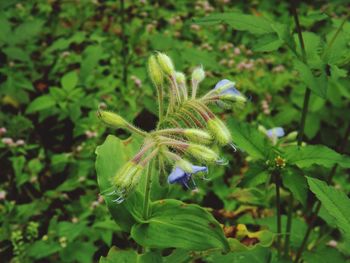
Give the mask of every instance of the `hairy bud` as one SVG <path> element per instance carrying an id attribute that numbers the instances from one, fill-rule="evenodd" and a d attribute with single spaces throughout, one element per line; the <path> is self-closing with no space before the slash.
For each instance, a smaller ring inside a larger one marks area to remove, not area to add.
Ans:
<path id="1" fill-rule="evenodd" d="M 216 162 L 220 162 L 220 159 L 217 153 L 216 153 L 212 150 L 204 146 L 196 144 L 189 144 L 186 150 L 186 152 L 195 158 L 201 161 L 212 163 Z"/>
<path id="2" fill-rule="evenodd" d="M 226 145 L 231 143 L 232 141 L 232 137 L 230 132 L 226 126 L 221 120 L 217 118 L 213 118 L 208 120 L 207 125 L 208 131 L 213 135 L 217 142 L 221 145 Z"/>
<path id="3" fill-rule="evenodd" d="M 119 115 L 110 111 L 98 110 L 98 112 L 97 113 L 99 118 L 107 125 L 113 128 L 127 128 L 128 122 Z"/>
<path id="4" fill-rule="evenodd" d="M 198 66 L 200 67 L 195 68 L 193 72 L 192 73 L 192 80 L 197 82 L 198 83 L 202 81 L 205 77 L 205 73 L 202 66 Z"/>
<path id="5" fill-rule="evenodd" d="M 181 72 L 176 72 L 176 80 L 179 85 L 182 85 L 186 83 L 186 79 L 185 75 Z"/>
<path id="6" fill-rule="evenodd" d="M 178 160 L 175 164 L 175 167 L 179 167 L 187 173 L 191 173 L 193 172 L 193 168 L 191 163 L 188 161 L 184 159 L 182 159 Z"/>
<path id="7" fill-rule="evenodd" d="M 162 53 L 159 52 L 157 55 L 157 60 L 159 64 L 160 67 L 164 73 L 170 76 L 171 76 L 175 73 L 175 69 L 172 60 L 166 54 Z"/>
<path id="8" fill-rule="evenodd" d="M 161 86 L 163 83 L 164 78 L 163 73 L 159 65 L 155 56 L 153 54 L 148 60 L 148 67 L 149 75 L 153 83 L 157 86 Z"/>
<path id="9" fill-rule="evenodd" d="M 213 139 L 210 134 L 202 130 L 196 129 L 185 129 L 184 132 L 183 131 L 185 137 L 190 141 L 202 144 L 209 144 L 211 143 Z"/>
<path id="10" fill-rule="evenodd" d="M 114 200 L 114 202 L 119 203 L 123 202 L 125 198 L 136 186 L 139 183 L 142 171 L 144 167 L 131 161 L 129 161 L 118 171 L 114 178 L 113 177 L 112 183 L 115 188 L 115 193 L 120 196 L 118 198 Z"/>

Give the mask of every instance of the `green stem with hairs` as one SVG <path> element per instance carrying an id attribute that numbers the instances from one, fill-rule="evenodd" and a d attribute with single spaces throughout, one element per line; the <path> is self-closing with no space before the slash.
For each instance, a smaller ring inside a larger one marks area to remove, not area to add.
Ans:
<path id="1" fill-rule="evenodd" d="M 281 209 L 280 190 L 281 183 L 280 180 L 280 172 L 278 171 L 274 171 L 273 174 L 275 178 L 276 196 L 276 210 L 277 228 L 277 245 L 278 256 L 280 259 L 281 253 Z"/>
<path id="2" fill-rule="evenodd" d="M 149 215 L 149 210 L 150 204 L 149 206 L 150 200 L 150 196 L 152 180 L 152 172 L 153 162 L 151 161 L 147 166 L 146 176 L 146 180 L 144 196 L 143 211 L 143 219 L 146 220 L 148 219 Z"/>
<path id="3" fill-rule="evenodd" d="M 303 138 L 306 119 L 310 99 L 311 91 L 308 87 L 306 87 L 303 105 L 301 118 L 299 128 L 297 142 L 298 146 L 301 146 Z M 285 246 L 284 251 L 286 257 L 289 251 L 290 239 L 290 235 L 292 227 L 293 204 L 294 199 L 292 193 L 290 193 L 290 197 L 288 201 L 289 202 L 288 209 L 287 220 L 285 240 Z M 292 10 L 295 23 L 302 55 L 301 58 L 303 62 L 307 64 L 307 59 L 305 47 L 301 29 L 297 12 L 296 8 L 293 2 L 292 6 Z"/>

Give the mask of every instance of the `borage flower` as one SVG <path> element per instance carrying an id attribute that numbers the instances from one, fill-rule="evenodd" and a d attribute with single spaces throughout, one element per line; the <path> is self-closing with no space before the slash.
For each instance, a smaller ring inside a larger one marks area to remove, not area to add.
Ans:
<path id="1" fill-rule="evenodd" d="M 195 190 L 196 186 L 194 179 L 192 177 L 193 174 L 196 174 L 200 172 L 208 172 L 208 168 L 204 166 L 200 166 L 192 165 L 192 171 L 190 172 L 186 172 L 181 168 L 177 166 L 174 169 L 170 174 L 168 177 L 168 183 L 171 184 L 178 183 L 184 185 L 186 188 L 190 189 L 188 183 L 191 179 L 191 181 Z"/>
<path id="2" fill-rule="evenodd" d="M 284 136 L 285 134 L 284 129 L 281 127 L 276 127 L 271 129 L 270 129 L 266 131 L 267 136 L 272 139 L 273 138 L 279 138 Z"/>
<path id="3" fill-rule="evenodd" d="M 214 92 L 220 96 L 220 100 L 218 102 L 218 106 L 223 107 L 221 108 L 229 109 L 232 107 L 232 103 L 235 103 L 235 106 L 241 108 L 243 107 L 247 100 L 245 96 L 240 93 L 235 87 L 235 82 L 230 81 L 226 79 L 223 79 L 216 84 L 213 90 Z"/>

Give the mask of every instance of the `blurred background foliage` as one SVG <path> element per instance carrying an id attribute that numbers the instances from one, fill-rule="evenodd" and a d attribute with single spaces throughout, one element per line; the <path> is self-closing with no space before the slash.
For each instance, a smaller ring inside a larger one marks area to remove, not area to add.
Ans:
<path id="1" fill-rule="evenodd" d="M 288 133 L 297 130 L 305 88 L 291 59 L 292 54 L 283 46 L 275 50 L 274 44 L 266 45 L 271 39 L 259 38 L 246 31 L 237 31 L 225 23 L 214 25 L 198 25 L 192 21 L 212 13 L 235 11 L 265 17 L 286 24 L 292 22 L 287 1 L 201 1 L 161 1 L 45 0 L 29 1 L 7 0 L 0 3 L 0 175 L 0 257 L 3 262 L 92 262 L 107 254 L 110 246 L 115 245 L 121 248 L 136 248 L 136 244 L 115 224 L 99 196 L 94 165 L 96 146 L 102 143 L 108 133 L 115 133 L 121 138 L 128 138 L 128 133 L 106 129 L 96 118 L 96 109 L 101 106 L 115 111 L 145 130 L 153 130 L 156 119 L 156 93 L 147 76 L 146 63 L 148 56 L 158 49 L 172 57 L 177 68 L 189 74 L 196 65 L 203 64 L 208 78 L 203 82 L 200 93 L 210 89 L 220 80 L 226 78 L 235 81 L 239 90 L 251 99 L 243 111 L 219 113 L 223 119 L 234 119 L 268 127 L 283 126 Z M 209 183 L 199 182 L 200 191 L 196 193 L 172 187 L 168 195 L 209 207 L 219 221 L 227 220 L 232 225 L 239 223 L 268 226 L 273 231 L 274 224 L 271 195 L 267 190 L 234 187 L 239 184 L 255 186 L 249 179 L 258 173 L 253 167 L 249 167 L 243 153 L 234 155 L 227 150 L 226 156 L 231 161 L 228 167 L 211 170 Z M 348 53 L 350 24 L 347 20 L 343 33 L 332 48 L 347 51 L 340 63 L 344 68 L 329 68 L 333 73 L 329 82 L 327 98 L 312 94 L 305 131 L 307 141 L 337 149 L 350 115 L 350 81 L 347 76 L 350 57 Z M 339 26 L 350 5 L 346 1 L 306 1 L 298 6 L 302 28 L 310 33 L 304 34 L 309 61 L 317 61 L 319 50 Z M 295 221 L 297 231 L 292 234 L 292 242 L 299 244 L 306 226 L 304 220 Z M 347 177 L 336 176 L 336 185 L 350 190 Z M 344 258 L 335 249 L 333 258 Z M 309 252 L 306 257 L 316 257 Z"/>

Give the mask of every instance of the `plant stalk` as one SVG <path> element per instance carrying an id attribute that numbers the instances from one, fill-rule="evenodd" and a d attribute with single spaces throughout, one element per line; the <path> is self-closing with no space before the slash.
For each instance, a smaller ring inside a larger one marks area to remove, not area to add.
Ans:
<path id="1" fill-rule="evenodd" d="M 122 47 L 121 52 L 123 69 L 122 78 L 124 87 L 127 88 L 128 84 L 127 77 L 128 65 L 127 60 L 128 52 L 127 41 L 125 33 L 125 15 L 124 0 L 120 0 L 120 8 L 121 24 L 122 34 L 121 32 Z"/>
<path id="2" fill-rule="evenodd" d="M 144 196 L 143 211 L 143 219 L 146 220 L 148 219 L 149 215 L 150 197 L 151 188 L 152 180 L 152 173 L 153 161 L 151 161 L 147 166 L 146 176 L 146 180 Z"/>
<path id="3" fill-rule="evenodd" d="M 276 194 L 276 206 L 277 214 L 276 212 L 277 218 L 277 244 L 278 256 L 280 259 L 281 255 L 281 218 L 280 193 L 280 188 L 281 184 L 280 179 L 280 173 L 279 171 L 275 171 L 274 174 L 275 178 Z"/>
<path id="4" fill-rule="evenodd" d="M 305 125 L 311 93 L 311 90 L 307 87 L 305 91 L 303 105 L 301 118 L 299 128 L 297 142 L 298 146 L 301 146 L 303 140 L 304 134 Z M 293 203 L 294 199 L 292 193 L 290 195 L 288 207 L 287 222 L 286 228 L 285 243 L 284 253 L 286 257 L 289 251 L 290 239 L 290 235 L 292 228 Z M 307 64 L 307 59 L 305 47 L 298 15 L 295 3 L 292 3 L 292 11 L 295 23 L 302 55 L 301 58 L 303 62 Z"/>

